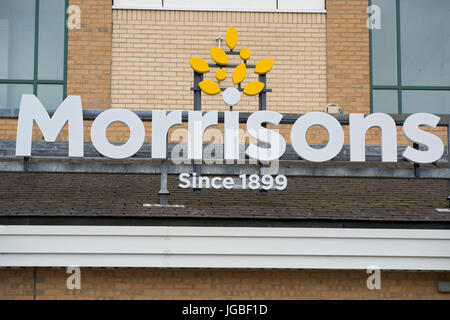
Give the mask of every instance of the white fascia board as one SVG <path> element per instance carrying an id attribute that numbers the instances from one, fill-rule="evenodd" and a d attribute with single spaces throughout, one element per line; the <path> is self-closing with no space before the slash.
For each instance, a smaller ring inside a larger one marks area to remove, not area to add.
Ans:
<path id="1" fill-rule="evenodd" d="M 263 10 L 276 10 L 276 0 L 248 0 L 244 1 L 240 0 L 188 0 L 190 1 L 182 0 L 164 0 L 164 8 L 192 9 L 209 9 L 214 8 L 217 10 L 226 9 L 237 9 L 256 10 L 254 11 Z"/>
<path id="2" fill-rule="evenodd" d="M 297 10 L 300 8 L 303 10 L 325 10 L 325 0 L 300 0 L 302 1 L 296 0 L 278 0 L 278 9 L 281 10 Z"/>
<path id="3" fill-rule="evenodd" d="M 224 0 L 193 0 L 189 1 L 181 0 L 164 0 L 164 7 L 161 0 L 114 0 L 113 9 L 154 10 L 167 10 L 212 11 L 263 12 L 287 12 L 310 13 L 325 13 L 325 0 L 283 0 L 279 3 L 277 9 L 277 0 L 251 0 L 247 1 L 235 0 L 222 1 Z"/>
<path id="4" fill-rule="evenodd" d="M 229 228 L 207 227 L 129 227 L 113 226 L 109 227 L 85 226 L 0 226 L 0 267 L 64 267 L 73 265 L 83 267 L 150 267 L 173 268 L 254 268 L 313 269 L 366 269 L 373 264 L 384 270 L 450 270 L 450 230 L 350 229 L 280 228 Z"/>
<path id="5" fill-rule="evenodd" d="M 125 7 L 138 9 L 143 8 L 161 8 L 162 6 L 162 0 L 114 0 L 113 3 L 113 8 L 118 7 Z"/>

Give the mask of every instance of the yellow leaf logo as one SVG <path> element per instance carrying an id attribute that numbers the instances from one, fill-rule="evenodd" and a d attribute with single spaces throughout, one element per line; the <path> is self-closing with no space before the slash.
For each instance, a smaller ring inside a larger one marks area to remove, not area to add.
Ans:
<path id="1" fill-rule="evenodd" d="M 260 81 L 255 81 L 248 83 L 242 90 L 240 85 L 245 79 L 247 75 L 247 69 L 252 68 L 256 74 L 264 75 L 271 71 L 274 65 L 274 59 L 264 59 L 260 61 L 256 65 L 246 64 L 253 54 L 248 48 L 244 48 L 239 51 L 232 51 L 236 48 L 239 38 L 239 34 L 232 25 L 226 32 L 225 41 L 230 51 L 225 52 L 223 49 L 216 47 L 210 49 L 211 58 L 215 63 L 214 68 L 218 68 L 214 76 L 217 81 L 205 80 L 199 82 L 198 86 L 194 91 L 200 90 L 209 95 L 216 95 L 223 91 L 223 99 L 226 105 L 230 106 L 230 109 L 240 101 L 242 92 L 246 95 L 251 96 L 255 96 L 261 93 L 265 88 L 265 84 Z M 201 58 L 190 58 L 190 67 L 198 74 L 205 74 L 209 72 L 210 68 L 207 62 Z M 226 68 L 231 68 L 235 66 L 232 75 L 232 79 L 234 86 L 239 85 L 238 89 L 234 87 L 228 88 L 222 88 L 218 85 L 227 78 L 227 73 Z M 228 65 L 228 55 L 238 55 L 243 62 L 236 66 L 232 65 Z M 260 99 L 264 99 L 264 96 L 260 96 Z"/>
<path id="2" fill-rule="evenodd" d="M 212 48 L 211 49 L 211 56 L 212 58 L 218 65 L 225 66 L 228 64 L 228 58 L 226 54 L 223 50 L 219 48 L 214 47 Z"/>
<path id="3" fill-rule="evenodd" d="M 243 63 L 239 65 L 238 65 L 233 72 L 232 78 L 234 86 L 239 84 L 245 79 L 247 72 L 247 68 L 245 64 Z"/>
<path id="4" fill-rule="evenodd" d="M 272 59 L 264 59 L 257 63 L 255 70 L 255 73 L 262 75 L 267 73 L 270 72 L 274 64 L 274 60 Z"/>
<path id="5" fill-rule="evenodd" d="M 210 71 L 209 66 L 207 62 L 201 58 L 191 58 L 190 61 L 190 65 L 192 69 L 199 73 L 207 73 Z"/>
<path id="6" fill-rule="evenodd" d="M 240 51 L 240 56 L 242 60 L 247 61 L 251 56 L 251 51 L 247 48 L 245 48 Z"/>
<path id="7" fill-rule="evenodd" d="M 227 75 L 227 73 L 225 69 L 218 69 L 216 73 L 216 78 L 218 81 L 222 81 L 226 79 Z"/>
<path id="8" fill-rule="evenodd" d="M 236 46 L 238 42 L 238 33 L 236 29 L 232 26 L 228 29 L 228 30 L 225 37 L 225 41 L 227 45 L 230 49 L 232 51 Z"/>
<path id="9" fill-rule="evenodd" d="M 251 83 L 247 84 L 243 91 L 244 93 L 245 94 L 249 96 L 253 96 L 257 95 L 263 90 L 265 86 L 264 83 L 257 81 L 253 81 L 255 82 L 249 82 Z"/>
<path id="10" fill-rule="evenodd" d="M 205 80 L 199 83 L 199 85 L 200 89 L 204 92 L 209 95 L 216 95 L 220 93 L 221 91 L 221 90 L 218 84 L 212 81 L 208 80 Z"/>

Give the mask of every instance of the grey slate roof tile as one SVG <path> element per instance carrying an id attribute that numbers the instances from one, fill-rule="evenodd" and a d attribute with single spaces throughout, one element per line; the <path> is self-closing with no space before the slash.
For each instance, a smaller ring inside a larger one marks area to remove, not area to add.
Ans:
<path id="1" fill-rule="evenodd" d="M 393 221 L 450 221 L 450 214 L 436 212 L 435 208 L 447 208 L 447 197 L 449 193 L 449 182 L 444 180 L 414 179 L 371 179 L 333 178 L 289 178 L 289 185 L 287 191 L 270 191 L 264 195 L 257 191 L 241 190 L 204 190 L 198 195 L 189 190 L 177 188 L 176 176 L 169 176 L 170 205 L 184 205 L 184 207 L 143 207 L 144 203 L 159 204 L 159 175 L 69 174 L 35 173 L 0 173 L 0 216 L 47 216 L 101 217 L 194 218 L 270 219 L 277 220 L 324 220 Z"/>

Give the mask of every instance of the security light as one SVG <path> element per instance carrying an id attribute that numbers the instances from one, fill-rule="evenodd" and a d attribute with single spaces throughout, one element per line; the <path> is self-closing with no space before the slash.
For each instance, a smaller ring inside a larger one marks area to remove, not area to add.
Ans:
<path id="1" fill-rule="evenodd" d="M 337 104 L 333 103 L 331 103 L 327 105 L 325 109 L 326 113 L 331 114 L 343 114 L 341 107 Z"/>

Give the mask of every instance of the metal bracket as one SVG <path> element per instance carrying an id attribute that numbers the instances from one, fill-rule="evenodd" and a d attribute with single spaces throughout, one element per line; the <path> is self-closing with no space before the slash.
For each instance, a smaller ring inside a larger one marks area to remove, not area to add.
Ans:
<path id="1" fill-rule="evenodd" d="M 221 44 L 223 40 L 222 36 L 220 34 L 216 39 L 216 40 L 218 43 L 218 48 L 221 48 Z"/>
<path id="2" fill-rule="evenodd" d="M 414 176 L 417 178 L 421 177 L 420 176 L 420 164 L 414 163 Z M 414 143 L 413 146 L 413 148 L 417 150 L 419 149 L 419 145 L 416 143 Z"/>
<path id="3" fill-rule="evenodd" d="M 29 157 L 24 157 L 23 164 L 24 172 L 28 172 L 29 170 Z"/>
<path id="4" fill-rule="evenodd" d="M 160 190 L 158 194 L 159 194 L 160 198 L 160 205 L 168 205 L 168 198 L 170 194 L 169 190 L 168 189 L 168 161 L 166 160 L 162 160 L 160 165 L 161 169 L 160 180 Z"/>

